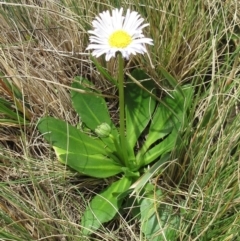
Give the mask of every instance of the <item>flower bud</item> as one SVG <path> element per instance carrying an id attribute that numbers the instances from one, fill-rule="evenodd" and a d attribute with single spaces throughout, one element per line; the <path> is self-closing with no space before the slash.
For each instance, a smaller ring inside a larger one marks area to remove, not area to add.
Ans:
<path id="1" fill-rule="evenodd" d="M 111 127 L 106 123 L 102 123 L 101 125 L 97 126 L 96 130 L 95 128 L 95 133 L 100 137 L 105 138 L 103 137 L 108 137 L 110 135 L 111 131 Z"/>

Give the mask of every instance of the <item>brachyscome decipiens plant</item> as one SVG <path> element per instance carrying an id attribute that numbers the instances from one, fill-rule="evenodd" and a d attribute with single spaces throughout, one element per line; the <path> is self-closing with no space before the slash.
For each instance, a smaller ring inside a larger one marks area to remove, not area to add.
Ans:
<path id="1" fill-rule="evenodd" d="M 144 36 L 142 30 L 149 24 L 143 24 L 144 20 L 137 12 L 128 10 L 123 17 L 123 8 L 113 10 L 111 15 L 109 11 L 102 12 L 93 22 L 93 30 L 89 31 L 90 35 L 90 43 L 86 50 L 93 50 L 91 55 L 98 57 L 104 54 L 107 61 L 118 56 L 118 81 L 112 77 L 93 59 L 100 73 L 117 85 L 119 94 L 120 128 L 116 127 L 112 121 L 104 98 L 98 93 L 93 91 L 93 86 L 91 82 L 81 77 L 76 77 L 72 85 L 76 90 L 71 92 L 73 105 L 83 123 L 88 127 L 84 131 L 65 122 L 51 117 L 46 117 L 40 120 L 38 127 L 41 133 L 43 133 L 46 140 L 51 143 L 60 161 L 75 170 L 83 174 L 97 178 L 104 178 L 116 176 L 115 181 L 98 195 L 94 197 L 86 209 L 81 221 L 83 228 L 83 234 L 88 235 L 100 227 L 102 223 L 109 221 L 115 216 L 131 191 L 143 193 L 148 198 L 139 200 L 139 216 L 144 234 L 149 239 L 153 232 L 159 232 L 160 228 L 164 226 L 164 219 L 160 219 L 163 223 L 159 224 L 159 220 L 155 214 L 156 209 L 149 206 L 154 204 L 149 199 L 153 193 L 153 188 L 150 184 L 146 184 L 150 178 L 168 158 L 168 154 L 174 148 L 179 132 L 184 126 L 185 113 L 189 105 L 192 92 L 190 88 L 185 89 L 177 88 L 160 102 L 155 96 L 155 90 L 154 83 L 142 70 L 136 69 L 132 72 L 127 82 L 124 83 L 124 58 L 129 59 L 130 55 L 143 54 L 147 51 L 145 44 L 153 45 L 153 40 Z M 175 233 L 174 228 L 166 230 L 165 237 L 172 237 Z M 162 68 L 162 74 L 167 78 L 173 78 Z M 84 90 L 93 94 L 80 94 L 77 89 Z M 143 167 L 153 164 L 147 171 Z M 159 216 L 166 217 L 166 212 Z M 176 219 L 170 221 L 176 224 Z"/>

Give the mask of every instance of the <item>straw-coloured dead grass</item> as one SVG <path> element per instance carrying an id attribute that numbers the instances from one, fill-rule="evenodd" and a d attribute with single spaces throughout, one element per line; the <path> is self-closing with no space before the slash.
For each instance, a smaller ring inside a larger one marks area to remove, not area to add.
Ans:
<path id="1" fill-rule="evenodd" d="M 84 240 L 80 233 L 79 220 L 88 200 L 112 180 L 97 180 L 79 175 L 59 163 L 51 147 L 44 142 L 36 127 L 39 118 L 48 115 L 61 119 L 75 125 L 79 123 L 79 118 L 71 106 L 70 87 L 74 77 L 80 75 L 91 80 L 104 94 L 115 95 L 116 88 L 100 75 L 85 49 L 88 44 L 88 31 L 91 27 L 91 22 L 97 13 L 118 6 L 120 1 L 33 0 L 5 1 L 0 3 L 0 97 L 10 103 L 12 110 L 26 117 L 27 125 L 0 121 L 0 240 Z M 137 10 L 151 25 L 146 31 L 154 40 L 154 45 L 146 56 L 136 56 L 126 63 L 127 73 L 138 65 L 152 78 L 163 95 L 172 89 L 171 83 L 163 76 L 159 67 L 163 67 L 174 76 L 180 85 L 187 83 L 194 85 L 195 93 L 188 119 L 189 124 L 184 133 L 180 133 L 179 141 L 172 153 L 172 161 L 165 169 L 165 173 L 150 180 L 165 193 L 165 200 L 156 200 L 156 202 L 166 202 L 180 214 L 179 241 L 216 240 L 224 241 L 237 240 L 236 234 L 240 227 L 239 166 L 240 90 L 239 39 L 240 19 L 239 12 L 240 6 L 237 0 L 225 1 L 165 1 L 151 0 L 143 1 L 131 0 L 122 2 L 123 7 Z M 125 219 L 120 216 L 95 233 L 93 240 L 144 240 L 138 220 Z M 108 98 L 108 104 L 114 121 L 118 123 L 117 98 Z M 113 75 L 117 74 L 115 59 L 107 63 L 100 57 L 98 62 Z M 6 83 L 10 83 L 18 89 L 21 94 L 21 98 L 16 99 L 11 91 L 6 87 Z M 5 116 L 0 113 L 0 120 Z"/>

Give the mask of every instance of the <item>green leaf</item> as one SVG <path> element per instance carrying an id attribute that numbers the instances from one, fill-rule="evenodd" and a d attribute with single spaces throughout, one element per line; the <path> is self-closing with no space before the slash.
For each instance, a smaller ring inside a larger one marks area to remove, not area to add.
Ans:
<path id="1" fill-rule="evenodd" d="M 131 184 L 131 180 L 129 178 L 123 177 L 123 178 L 113 183 L 106 189 L 100 194 L 95 196 L 91 202 L 84 213 L 84 216 L 82 217 L 81 224 L 83 227 L 83 234 L 85 235 L 89 235 L 96 230 L 104 223 L 109 221 L 113 219 L 116 214 L 121 206 L 123 200 L 118 198 L 118 195 L 114 195 L 117 193 L 121 194 L 127 190 Z"/>
<path id="2" fill-rule="evenodd" d="M 103 143 L 99 140 L 91 137 L 83 133 L 79 130 L 67 123 L 61 120 L 50 117 L 45 117 L 40 120 L 38 126 L 39 131 L 43 134 L 45 139 L 51 144 L 55 147 L 57 147 L 61 149 L 66 150 L 70 153 L 75 153 L 79 152 L 79 149 L 81 153 L 90 154 L 101 154 L 99 153 L 105 154 L 107 153 Z"/>
<path id="3" fill-rule="evenodd" d="M 60 161 L 65 164 L 69 166 L 77 171 L 89 176 L 98 177 L 107 177 L 115 175 L 118 173 L 122 172 L 121 165 L 117 158 L 109 151 L 107 146 L 99 139 L 93 138 L 81 132 L 77 129 L 65 122 L 60 120 L 55 119 L 51 117 L 47 117 L 40 120 L 38 127 L 39 131 L 43 134 L 45 139 L 52 145 Z"/>
<path id="4" fill-rule="evenodd" d="M 61 162 L 67 165 L 76 171 L 85 175 L 91 176 L 97 178 L 106 178 L 112 176 L 114 176 L 119 173 L 123 171 L 121 166 L 113 160 L 101 154 L 97 154 L 93 155 L 83 154 L 79 152 L 77 153 L 66 153 L 66 150 L 62 150 L 58 148 L 54 147 L 54 149 Z"/>
<path id="5" fill-rule="evenodd" d="M 159 156 L 169 151 L 174 147 L 177 136 L 182 127 L 186 124 L 186 113 L 191 103 L 192 93 L 192 88 L 188 87 L 181 91 L 182 92 L 174 91 L 171 96 L 164 97 L 164 101 L 165 105 L 159 104 L 155 112 L 149 129 L 149 133 L 145 142 L 143 146 L 137 155 L 136 159 L 140 166 L 146 165 L 153 161 Z M 149 150 L 153 144 L 154 145 L 152 150 Z M 170 106 L 171 110 L 167 107 Z M 173 114 L 172 109 L 174 112 Z M 184 93 L 184 95 L 181 94 Z"/>
<path id="6" fill-rule="evenodd" d="M 139 177 L 140 173 L 139 175 L 139 172 L 136 172 L 135 170 L 135 172 L 130 170 L 128 167 L 123 167 L 122 169 L 124 173 L 125 176 L 128 177 Z"/>
<path id="7" fill-rule="evenodd" d="M 164 204 L 159 205 L 159 201 L 161 198 L 161 191 L 157 190 L 156 192 L 152 193 L 152 195 L 148 195 L 141 200 L 140 208 L 141 216 L 141 230 L 144 234 L 148 240 L 155 241 L 177 240 L 177 232 L 179 225 L 180 220 L 175 211 L 171 207 Z"/>
<path id="8" fill-rule="evenodd" d="M 140 135 L 146 127 L 152 117 L 152 114 L 154 110 L 156 102 L 147 92 L 140 87 L 134 83 L 131 82 L 126 85 L 125 92 L 125 101 L 126 123 L 127 141 L 131 148 L 133 149 Z M 144 71 L 136 69 L 132 72 L 132 76 L 138 81 L 149 79 L 149 78 Z M 141 83 L 145 88 L 154 94 L 155 92 L 154 84 L 152 80 L 148 80 Z"/>
<path id="9" fill-rule="evenodd" d="M 111 128 L 114 128 L 113 124 L 110 118 L 107 106 L 105 101 L 103 97 L 95 95 L 87 94 L 83 94 L 73 90 L 71 93 L 73 105 L 80 117 L 82 122 L 89 128 L 93 131 L 100 125 L 103 123 L 107 123 Z M 87 80 L 83 78 L 79 77 L 74 79 L 79 81 L 77 81 L 73 82 L 72 86 L 73 88 L 85 90 L 93 92 L 92 87 L 94 86 Z"/>
<path id="10" fill-rule="evenodd" d="M 177 138 L 178 133 L 177 132 L 175 128 L 166 138 L 143 154 L 142 159 L 141 166 L 139 167 L 147 165 L 151 163 L 155 160 L 160 156 L 169 152 L 172 151 L 175 145 Z"/>
<path id="11" fill-rule="evenodd" d="M 152 197 L 148 197 L 142 198 L 140 206 L 141 220 L 141 230 L 145 235 L 148 240 L 154 241 L 158 241 L 159 235 L 160 234 L 156 235 L 156 234 L 160 229 L 157 217 L 155 213 L 156 211 L 155 207 L 157 204 L 155 203 L 154 205 L 153 194 Z"/>
<path id="12" fill-rule="evenodd" d="M 118 132 L 111 120 L 106 103 L 104 98 L 100 96 L 92 94 L 83 94 L 73 90 L 71 93 L 73 105 L 75 109 L 79 115 L 82 122 L 89 128 L 94 131 L 102 125 L 106 124 L 110 126 L 111 130 L 109 134 L 112 134 L 117 141 L 118 137 Z M 75 80 L 78 80 L 72 84 L 72 87 L 78 89 L 86 90 L 89 92 L 93 92 L 94 87 L 92 83 L 85 79 L 80 77 L 76 77 Z M 114 152 L 116 149 L 111 139 L 109 138 L 102 138 L 103 142 Z"/>
<path id="13" fill-rule="evenodd" d="M 130 196 L 134 196 L 134 194 L 138 194 L 138 196 L 140 192 L 155 174 L 155 173 L 159 171 L 160 167 L 169 160 L 169 155 L 167 154 L 165 155 L 164 155 L 153 165 L 134 183 L 133 184 L 131 187 L 132 190 Z"/>
<path id="14" fill-rule="evenodd" d="M 177 80 L 165 69 L 161 66 L 158 66 L 158 67 L 163 75 L 168 81 L 169 84 L 180 93 L 182 94 L 180 95 L 184 95 L 182 91 L 182 89 Z"/>

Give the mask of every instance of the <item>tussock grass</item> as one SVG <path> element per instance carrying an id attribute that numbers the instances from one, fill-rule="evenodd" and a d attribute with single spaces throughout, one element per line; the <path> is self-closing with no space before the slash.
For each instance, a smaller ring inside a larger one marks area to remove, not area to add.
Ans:
<path id="1" fill-rule="evenodd" d="M 180 84 L 191 83 L 195 88 L 195 93 L 188 119 L 189 126 L 179 135 L 179 142 L 172 154 L 173 162 L 169 164 L 161 178 L 155 177 L 156 185 L 164 191 L 166 199 L 155 201 L 166 203 L 174 207 L 180 216 L 179 240 L 218 240 L 223 241 L 236 240 L 240 224 L 239 168 L 240 154 L 240 131 L 239 41 L 240 7 L 238 1 L 233 0 L 229 1 L 159 1 L 155 0 L 139 1 L 82 1 L 71 0 L 13 1 L 0 2 L 0 78 L 17 87 L 22 95 L 21 102 L 25 109 L 24 116 L 29 111 L 30 125 L 0 125 L 0 240 L 85 240 L 80 234 L 79 220 L 87 202 L 91 197 L 93 192 L 98 192 L 109 180 L 102 181 L 80 176 L 58 163 L 53 152 L 36 130 L 36 123 L 41 116 L 49 115 L 65 120 L 74 125 L 78 123 L 78 119 L 72 107 L 68 88 L 76 75 L 81 75 L 90 79 L 106 94 L 114 94 L 115 89 L 98 74 L 85 49 L 88 43 L 88 31 L 91 27 L 91 22 L 95 15 L 104 10 L 121 6 L 137 10 L 151 24 L 147 32 L 154 40 L 154 46 L 149 48 L 149 56 L 136 56 L 127 63 L 126 69 L 139 66 L 147 72 L 161 90 L 170 91 L 172 85 L 162 76 L 159 66 L 163 67 L 175 77 Z M 104 226 L 102 231 L 97 232 L 92 240 L 144 240 L 138 222 L 120 217 Z M 112 74 L 116 74 L 114 59 L 107 64 L 101 57 L 98 61 Z M 0 84 L 0 96 L 13 104 L 17 102 Z M 116 104 L 114 99 L 108 106 Z"/>

